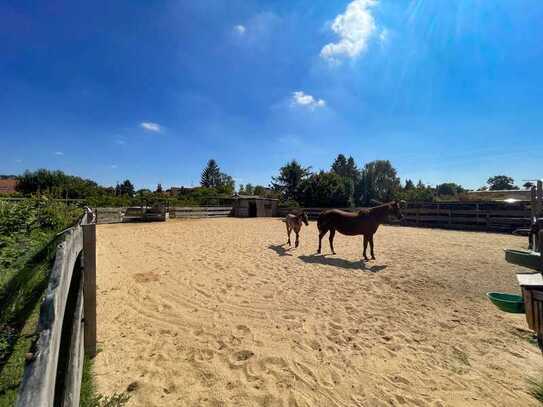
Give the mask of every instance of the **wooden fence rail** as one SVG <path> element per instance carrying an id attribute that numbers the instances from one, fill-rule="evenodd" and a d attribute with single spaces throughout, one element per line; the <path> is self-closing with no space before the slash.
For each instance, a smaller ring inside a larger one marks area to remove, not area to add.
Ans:
<path id="1" fill-rule="evenodd" d="M 169 207 L 169 218 L 194 218 L 217 217 L 223 217 L 230 216 L 232 212 L 232 207 Z"/>
<path id="2" fill-rule="evenodd" d="M 109 223 L 118 223 L 137 220 L 138 221 L 146 220 L 145 216 L 149 217 L 153 214 L 153 219 L 148 220 L 164 220 L 167 212 L 170 218 L 194 218 L 217 217 L 223 217 L 230 216 L 232 212 L 232 207 L 170 207 L 165 210 L 163 216 L 149 213 L 153 211 L 148 211 L 144 215 L 140 208 L 107 208 L 95 208 L 96 217 L 97 217 L 96 223 L 100 224 Z"/>
<path id="3" fill-rule="evenodd" d="M 55 259 L 44 298 L 41 306 L 37 332 L 38 336 L 30 360 L 26 365 L 22 382 L 18 392 L 16 407 L 38 406 L 42 407 L 57 406 L 79 406 L 80 392 L 84 355 L 85 351 L 94 357 L 96 346 L 96 318 L 95 308 L 96 304 L 95 265 L 95 216 L 88 210 L 81 220 L 74 227 L 62 232 L 62 241 L 57 247 Z"/>
<path id="4" fill-rule="evenodd" d="M 400 225 L 457 229 L 511 232 L 519 228 L 529 227 L 531 216 L 531 205 L 527 202 L 518 202 L 511 204 L 500 202 L 474 203 L 470 202 L 455 202 L 451 203 L 408 203 L 406 207 L 401 210 L 403 217 Z M 316 220 L 321 212 L 330 208 L 300 208 L 298 210 L 304 210 L 308 215 L 309 219 Z M 278 215 L 282 217 L 291 211 L 297 209 L 278 208 Z M 349 211 L 356 211 L 361 208 L 340 208 Z"/>

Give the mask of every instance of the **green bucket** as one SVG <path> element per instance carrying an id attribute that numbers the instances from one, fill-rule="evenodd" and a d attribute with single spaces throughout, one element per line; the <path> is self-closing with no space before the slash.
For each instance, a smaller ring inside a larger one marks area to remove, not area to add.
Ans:
<path id="1" fill-rule="evenodd" d="M 525 312 L 523 297 L 518 295 L 506 293 L 494 292 L 488 292 L 487 295 L 491 302 L 504 312 L 521 314 Z"/>

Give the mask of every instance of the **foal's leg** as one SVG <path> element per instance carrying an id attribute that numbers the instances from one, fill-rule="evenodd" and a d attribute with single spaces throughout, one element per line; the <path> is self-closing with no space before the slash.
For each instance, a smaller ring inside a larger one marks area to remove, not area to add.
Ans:
<path id="1" fill-rule="evenodd" d="M 363 239 L 363 246 L 364 246 L 363 250 L 363 254 L 364 260 L 368 261 L 369 260 L 366 254 L 366 252 L 368 244 L 368 240 L 364 234 Z"/>
<path id="2" fill-rule="evenodd" d="M 296 236 L 295 247 L 297 248 L 299 245 L 299 230 L 295 230 Z"/>
<path id="3" fill-rule="evenodd" d="M 370 249 L 371 257 L 372 260 L 375 260 L 374 249 L 374 245 L 373 236 L 372 234 L 369 238 Z"/>
<path id="4" fill-rule="evenodd" d="M 291 245 L 291 241 L 290 237 L 291 233 L 291 229 L 287 221 L 286 224 L 287 232 L 288 238 L 288 242 L 286 243 L 288 243 L 290 247 Z"/>
<path id="5" fill-rule="evenodd" d="M 334 238 L 335 234 L 335 229 L 331 229 L 330 232 L 329 238 L 330 246 L 332 253 L 333 254 L 335 255 L 336 254 L 334 250 L 333 243 Z"/>

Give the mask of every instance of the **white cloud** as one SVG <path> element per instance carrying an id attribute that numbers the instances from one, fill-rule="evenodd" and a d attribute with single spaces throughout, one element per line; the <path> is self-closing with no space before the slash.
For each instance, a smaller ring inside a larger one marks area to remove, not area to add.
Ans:
<path id="1" fill-rule="evenodd" d="M 332 62 L 338 62 L 338 57 L 354 58 L 364 53 L 368 46 L 368 42 L 374 33 L 376 29 L 375 19 L 371 13 L 371 8 L 377 4 L 377 0 L 353 0 L 348 5 L 344 13 L 337 15 L 330 28 L 339 36 L 338 42 L 326 44 L 322 49 L 320 53 L 321 57 Z"/>
<path id="2" fill-rule="evenodd" d="M 161 126 L 157 123 L 149 122 L 141 122 L 140 125 L 143 129 L 147 131 L 152 132 L 160 133 L 162 130 Z"/>
<path id="3" fill-rule="evenodd" d="M 241 35 L 245 34 L 246 30 L 246 27 L 243 25 L 235 25 L 234 27 L 234 31 L 235 31 L 240 35 Z"/>
<path id="4" fill-rule="evenodd" d="M 379 39 L 381 43 L 381 44 L 385 44 L 388 42 L 389 36 L 389 31 L 387 28 L 383 28 L 380 33 L 379 35 Z"/>
<path id="5" fill-rule="evenodd" d="M 113 169 L 115 169 L 119 167 L 115 164 L 111 164 L 110 167 Z"/>
<path id="6" fill-rule="evenodd" d="M 22 159 L 16 159 L 15 162 L 18 163 L 22 163 Z"/>
<path id="7" fill-rule="evenodd" d="M 54 154 L 58 156 L 63 156 L 64 154 L 64 153 L 60 151 L 56 151 Z"/>
<path id="8" fill-rule="evenodd" d="M 316 108 L 321 108 L 326 106 L 326 102 L 322 99 L 315 99 L 312 95 L 306 94 L 302 91 L 296 91 L 292 93 L 292 104 L 306 107 L 312 110 Z"/>

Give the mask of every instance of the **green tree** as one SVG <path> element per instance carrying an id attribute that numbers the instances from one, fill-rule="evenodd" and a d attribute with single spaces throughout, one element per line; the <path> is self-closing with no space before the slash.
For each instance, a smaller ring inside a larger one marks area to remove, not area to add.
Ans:
<path id="1" fill-rule="evenodd" d="M 462 186 L 455 183 L 444 183 L 436 186 L 436 194 L 439 196 L 455 196 L 461 193 L 465 192 L 465 190 Z"/>
<path id="2" fill-rule="evenodd" d="M 332 172 L 338 175 L 352 179 L 354 181 L 359 178 L 360 173 L 352 156 L 347 159 L 343 154 L 339 154 L 335 160 L 331 167 L 331 172 Z"/>
<path id="3" fill-rule="evenodd" d="M 378 160 L 365 164 L 360 181 L 362 194 L 362 204 L 369 205 L 373 199 L 374 200 L 385 202 L 393 200 L 400 189 L 400 180 L 395 169 L 388 160 Z"/>
<path id="4" fill-rule="evenodd" d="M 279 169 L 279 175 L 276 177 L 272 177 L 272 188 L 279 192 L 282 200 L 284 201 L 293 200 L 297 200 L 300 184 L 305 179 L 310 175 L 310 167 L 303 167 L 295 160 L 293 160 Z"/>
<path id="5" fill-rule="evenodd" d="M 163 191 L 162 185 L 159 183 L 158 182 L 155 192 L 161 194 Z"/>
<path id="6" fill-rule="evenodd" d="M 230 176 L 226 174 L 221 172 L 219 175 L 218 183 L 215 187 L 218 193 L 231 194 L 233 194 L 235 190 L 235 183 L 234 179 Z"/>
<path id="7" fill-rule="evenodd" d="M 252 184 L 248 183 L 245 187 L 245 194 L 248 195 L 253 195 L 254 193 L 254 188 Z"/>
<path id="8" fill-rule="evenodd" d="M 518 190 L 519 188 L 514 185 L 514 181 L 511 177 L 504 175 L 496 175 L 498 176 L 490 177 L 487 181 L 488 187 L 489 185 L 489 190 Z"/>
<path id="9" fill-rule="evenodd" d="M 397 194 L 397 198 L 403 200 L 411 202 L 433 202 L 434 198 L 434 189 L 430 186 L 425 185 L 420 179 L 415 187 L 412 180 L 407 180 L 405 186 L 402 191 Z M 410 185 L 408 186 L 408 182 L 409 181 Z"/>
<path id="10" fill-rule="evenodd" d="M 406 179 L 405 183 L 404 190 L 407 191 L 415 189 L 415 186 L 412 180 L 408 179 Z"/>
<path id="11" fill-rule="evenodd" d="M 530 181 L 523 183 L 523 188 L 527 189 L 528 190 L 532 190 L 530 189 L 536 185 L 532 182 L 528 182 Z"/>
<path id="12" fill-rule="evenodd" d="M 200 183 L 202 187 L 211 188 L 217 187 L 219 185 L 221 172 L 216 160 L 210 159 L 201 174 L 201 179 Z"/>
<path id="13" fill-rule="evenodd" d="M 221 171 L 215 159 L 210 159 L 202 172 L 201 177 L 201 186 L 207 188 L 212 188 L 216 189 L 218 193 L 230 194 L 234 193 L 235 189 L 235 183 L 234 179 L 230 176 L 222 172 Z"/>
<path id="14" fill-rule="evenodd" d="M 68 175 L 61 171 L 53 171 L 45 169 L 39 169 L 35 171 L 25 171 L 21 176 L 17 177 L 17 191 L 25 195 L 29 195 L 37 193 L 45 194 L 60 198 L 83 198 L 96 193 L 104 193 L 104 189 L 99 187 L 96 182 L 75 176 Z"/>
<path id="15" fill-rule="evenodd" d="M 126 179 L 121 184 L 117 184 L 116 190 L 116 194 L 120 196 L 127 196 L 131 197 L 134 195 L 135 191 L 134 187 L 130 180 Z"/>
<path id="16" fill-rule="evenodd" d="M 346 177 L 341 176 L 334 172 L 327 172 L 321 171 L 311 175 L 300 183 L 298 195 L 298 200 L 301 205 L 307 207 L 346 207 L 351 205 L 351 199 L 353 192 L 352 182 Z"/>

